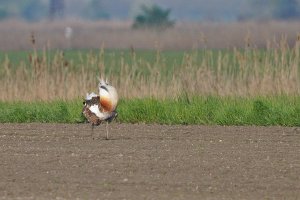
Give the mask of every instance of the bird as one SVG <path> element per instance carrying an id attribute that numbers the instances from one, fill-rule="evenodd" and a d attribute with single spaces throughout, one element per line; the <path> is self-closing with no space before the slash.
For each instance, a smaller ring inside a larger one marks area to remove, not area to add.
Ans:
<path id="1" fill-rule="evenodd" d="M 99 94 L 94 93 L 94 92 L 85 94 L 87 95 L 83 103 L 84 105 L 82 111 L 83 115 L 92 126 L 92 131 L 91 135 L 93 138 L 94 126 L 99 126 L 102 122 L 106 121 L 106 139 L 108 140 L 109 131 L 108 130 L 108 124 L 114 120 L 117 116 L 118 114 L 116 110 L 117 108 L 119 98 L 116 89 L 106 81 L 105 81 L 101 78 L 98 85 Z"/>

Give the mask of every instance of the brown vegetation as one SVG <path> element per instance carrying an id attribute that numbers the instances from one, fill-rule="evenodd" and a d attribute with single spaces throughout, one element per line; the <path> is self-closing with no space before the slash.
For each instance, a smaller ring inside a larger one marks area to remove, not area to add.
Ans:
<path id="1" fill-rule="evenodd" d="M 261 23 L 249 22 L 215 23 L 189 23 L 177 22 L 175 27 L 164 31 L 134 30 L 131 29 L 132 22 L 103 21 L 97 22 L 75 21 L 72 21 L 28 23 L 19 21 L 6 21 L 0 22 L 0 50 L 20 50 L 31 49 L 30 36 L 32 32 L 37 36 L 36 47 L 40 49 L 47 47 L 53 49 L 61 49 L 70 47 L 75 48 L 116 48 L 120 48 L 127 49 L 131 47 L 138 49 L 151 49 L 156 48 L 173 50 L 199 48 L 223 48 L 244 47 L 247 38 L 258 48 L 266 47 L 267 41 L 271 41 L 275 38 L 279 38 L 284 35 L 287 39 L 288 44 L 294 44 L 296 36 L 300 31 L 300 22 L 259 22 Z M 73 28 L 73 36 L 70 41 L 67 41 L 64 35 L 64 31 L 67 26 Z"/>
<path id="2" fill-rule="evenodd" d="M 0 100 L 41 100 L 82 98 L 88 92 L 95 90 L 97 86 L 97 76 L 106 76 L 118 90 L 122 98 L 142 97 L 154 97 L 159 98 L 176 97 L 182 94 L 195 95 L 247 96 L 268 95 L 300 95 L 300 73 L 299 68 L 300 60 L 299 56 L 300 39 L 297 40 L 293 48 L 289 48 L 286 41 L 283 37 L 281 41 L 270 43 L 265 51 L 249 48 L 241 50 L 235 49 L 231 51 L 219 51 L 207 50 L 199 52 L 195 50 L 184 55 L 180 67 L 168 69 L 168 76 L 161 72 L 163 68 L 169 67 L 158 51 L 156 59 L 153 64 L 141 59 L 137 59 L 133 51 L 130 65 L 122 57 L 117 65 L 119 71 L 115 72 L 104 65 L 103 50 L 97 56 L 93 53 L 86 54 L 86 59 L 80 59 L 75 64 L 73 60 L 65 60 L 63 52 L 58 51 L 53 58 L 49 59 L 46 51 L 40 56 L 35 52 L 29 56 L 29 64 L 22 62 L 14 69 L 11 65 L 9 58 L 6 58 L 2 64 L 3 67 L 0 72 Z M 144 73 L 145 65 L 150 73 Z"/>
<path id="3" fill-rule="evenodd" d="M 197 95 L 246 96 L 269 95 L 300 95 L 300 63 L 299 52 L 300 38 L 296 39 L 296 23 L 280 23 L 258 24 L 249 23 L 245 24 L 200 24 L 196 26 L 181 24 L 175 28 L 162 32 L 153 32 L 144 30 L 132 31 L 123 23 L 107 24 L 102 22 L 100 27 L 97 23 L 83 24 L 79 22 L 73 24 L 74 30 L 73 47 L 92 47 L 96 48 L 104 44 L 105 47 L 126 48 L 130 46 L 144 48 L 157 48 L 157 56 L 155 62 L 151 64 L 145 60 L 137 59 L 133 50 L 130 64 L 121 58 L 121 62 L 117 64 L 119 72 L 113 72 L 109 66 L 104 66 L 103 49 L 97 56 L 92 53 L 85 55 L 87 59 L 69 60 L 65 59 L 63 52 L 59 50 L 50 60 L 46 49 L 39 57 L 35 49 L 29 56 L 29 62 L 22 62 L 12 68 L 11 59 L 7 57 L 0 65 L 0 100 L 41 100 L 82 98 L 87 92 L 95 91 L 97 84 L 97 76 L 106 76 L 118 90 L 122 98 L 142 97 L 154 97 L 158 98 L 175 97 L 182 94 Z M 63 36 L 64 23 L 49 24 L 46 28 L 43 24 L 26 24 L 22 23 L 13 25 L 7 22 L 6 29 L 11 34 L 6 34 L 6 40 L 1 37 L 0 45 L 2 49 L 40 48 L 44 45 L 49 48 L 54 47 L 62 48 L 66 47 Z M 180 67 L 170 68 L 159 53 L 161 48 L 174 49 L 189 48 L 194 45 L 194 50 L 183 57 Z M 271 39 L 265 43 L 266 50 L 261 51 L 253 41 L 253 36 L 259 32 L 263 34 L 254 41 L 262 41 L 269 32 Z M 293 45 L 288 36 L 284 36 L 279 40 L 271 36 L 284 31 L 278 27 L 287 28 L 286 34 L 295 35 Z M 224 51 L 209 50 L 209 47 L 241 46 L 242 42 L 244 49 L 234 48 Z M 160 72 L 164 68 L 168 69 L 168 76 Z M 206 46 L 205 50 L 200 51 L 196 48 L 202 45 Z M 146 67 L 150 73 L 144 73 L 140 66 Z M 259 28 L 253 33 L 247 27 L 253 27 Z M 5 21 L 1 23 L 0 32 L 4 30 Z M 240 30 L 236 32 L 228 31 L 233 27 Z M 12 41 L 13 35 L 19 35 Z M 27 30 L 18 32 L 22 28 Z"/>

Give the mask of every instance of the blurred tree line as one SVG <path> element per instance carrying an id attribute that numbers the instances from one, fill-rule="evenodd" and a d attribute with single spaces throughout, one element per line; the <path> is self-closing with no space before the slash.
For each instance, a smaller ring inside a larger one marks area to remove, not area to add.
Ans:
<path id="1" fill-rule="evenodd" d="M 169 15 L 171 11 L 171 9 L 164 9 L 157 5 L 147 6 L 142 4 L 141 9 L 141 13 L 135 17 L 134 22 L 132 27 L 135 29 L 146 28 L 163 29 L 168 28 L 173 26 L 175 22 L 169 19 Z"/>
<path id="2" fill-rule="evenodd" d="M 268 20 L 272 19 L 281 20 L 287 20 L 300 19 L 300 12 L 299 1 L 295 0 L 250 0 L 249 3 L 249 7 L 248 11 L 240 15 L 239 18 L 242 20 L 247 20 L 251 19 L 258 20 Z"/>
<path id="3" fill-rule="evenodd" d="M 0 0 L 0 21 L 9 18 L 20 18 L 24 19 L 28 21 L 37 21 L 43 19 L 51 19 L 51 20 L 65 17 L 65 12 L 66 6 L 64 0 L 21 0 L 23 1 L 17 0 Z M 105 19 L 109 19 L 109 13 L 107 13 L 102 5 L 101 0 L 88 0 L 83 3 L 78 10 L 77 16 L 83 18 L 92 20 Z"/>
<path id="4" fill-rule="evenodd" d="M 43 19 L 50 19 L 68 17 L 70 13 L 65 12 L 70 8 L 72 12 L 73 16 L 90 20 L 109 19 L 114 17 L 117 13 L 123 12 L 122 17 L 127 16 L 127 20 L 129 17 L 129 10 L 132 5 L 138 2 L 144 2 L 141 0 L 113 0 L 115 1 L 107 0 L 0 0 L 0 20 L 11 18 L 21 18 L 30 21 L 37 21 Z M 241 9 L 240 13 L 235 13 L 235 20 L 246 20 L 277 19 L 281 20 L 300 19 L 300 0 L 242 0 L 248 4 Z M 173 6 L 172 1 L 163 0 L 165 1 L 151 0 L 153 2 L 157 2 L 158 5 L 162 4 L 166 5 L 169 4 L 172 9 L 164 10 L 159 7 L 148 8 L 142 7 L 140 8 L 141 12 L 157 12 L 158 15 L 165 14 L 169 15 L 170 12 L 177 9 L 177 12 L 182 12 L 178 15 L 183 16 L 185 7 L 178 8 Z M 192 5 L 185 5 L 193 8 L 193 11 L 198 12 L 199 8 L 204 5 L 219 6 L 218 10 L 222 11 L 222 4 L 216 4 L 217 0 L 213 1 L 214 4 L 209 1 L 196 1 L 192 1 Z M 139 20 L 140 24 L 144 24 L 145 19 L 140 14 L 139 19 L 134 16 L 136 20 Z M 151 18 L 148 17 L 149 20 L 159 20 L 159 16 Z M 210 12 L 211 16 L 216 15 L 214 12 Z M 201 10 L 198 15 L 194 16 L 202 16 Z M 226 17 L 226 12 L 220 16 Z M 194 20 L 208 19 L 206 17 L 199 19 Z M 110 5 L 110 10 L 105 7 Z M 231 12 L 226 11 L 227 15 Z M 170 22 L 168 19 L 167 24 Z M 186 4 L 180 4 L 181 6 Z M 179 2 L 180 0 L 175 1 Z"/>

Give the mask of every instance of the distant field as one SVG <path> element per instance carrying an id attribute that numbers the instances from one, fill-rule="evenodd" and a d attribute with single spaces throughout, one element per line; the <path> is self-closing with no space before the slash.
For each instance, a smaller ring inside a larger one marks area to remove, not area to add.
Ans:
<path id="1" fill-rule="evenodd" d="M 18 21 L 0 21 L 0 50 L 4 51 L 13 50 L 27 50 L 32 49 L 31 38 L 31 34 L 35 35 L 36 48 L 41 49 L 45 48 L 54 49 L 64 49 L 68 48 L 83 49 L 97 49 L 101 48 L 112 49 L 128 49 L 132 48 L 139 49 L 181 50 L 186 50 L 202 48 L 244 48 L 248 43 L 255 47 L 261 48 L 265 48 L 269 45 L 267 44 L 286 36 L 288 44 L 292 46 L 295 42 L 297 35 L 300 31 L 300 22 L 280 22 L 276 21 L 254 22 L 210 23 L 177 22 L 175 27 L 166 31 L 136 30 L 131 29 L 132 22 L 108 21 L 91 22 L 74 20 L 70 21 L 49 22 L 29 23 Z M 65 39 L 64 31 L 67 26 L 73 28 L 73 35 L 70 40 Z"/>
<path id="2" fill-rule="evenodd" d="M 170 51 L 148 50 L 114 49 L 94 49 L 90 50 L 86 49 L 81 49 L 79 50 L 63 50 L 37 51 L 37 55 L 40 57 L 44 56 L 49 61 L 53 60 L 58 53 L 63 53 L 64 60 L 72 61 L 73 66 L 77 66 L 81 64 L 86 63 L 92 57 L 96 57 L 100 59 L 103 64 L 109 68 L 118 68 L 121 62 L 131 65 L 136 61 L 144 62 L 153 65 L 157 60 L 157 56 L 160 56 L 162 60 L 161 61 L 166 64 L 169 68 L 173 66 L 179 66 L 183 60 L 185 54 L 193 52 L 192 50 L 188 51 Z M 22 62 L 29 66 L 30 62 L 29 57 L 35 53 L 35 51 L 31 50 L 25 51 L 12 51 L 0 52 L 0 63 L 3 63 L 6 57 L 8 58 L 13 68 L 20 65 L 20 62 Z M 87 68 L 94 67 L 98 66 L 89 66 Z M 142 68 L 146 68 L 145 66 L 141 66 Z"/>

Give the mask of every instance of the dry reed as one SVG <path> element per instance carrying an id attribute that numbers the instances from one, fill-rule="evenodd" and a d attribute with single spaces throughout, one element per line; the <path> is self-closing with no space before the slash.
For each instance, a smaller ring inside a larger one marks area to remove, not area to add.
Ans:
<path id="1" fill-rule="evenodd" d="M 155 62 L 151 64 L 141 59 L 137 59 L 133 49 L 130 65 L 122 57 L 117 65 L 118 73 L 104 65 L 103 50 L 99 54 L 89 53 L 85 55 L 79 55 L 79 59 L 76 63 L 72 60 L 67 60 L 62 51 L 57 51 L 53 58 L 49 58 L 48 54 L 45 49 L 42 55 L 38 55 L 36 51 L 29 55 L 29 62 L 22 62 L 14 68 L 7 56 L 1 64 L 0 73 L 0 100 L 6 101 L 13 100 L 25 100 L 23 101 L 83 98 L 86 92 L 91 92 L 97 88 L 97 77 L 104 76 L 118 89 L 121 98 L 145 97 L 166 98 L 177 97 L 184 94 L 191 95 L 249 96 L 282 95 L 300 95 L 300 60 L 299 56 L 300 40 L 300 35 L 291 49 L 285 37 L 278 41 L 274 40 L 268 43 L 267 49 L 263 50 L 252 48 L 250 43 L 242 50 L 235 48 L 231 51 L 220 51 L 216 54 L 213 50 L 195 51 L 185 54 L 180 67 L 170 68 L 169 75 L 161 74 L 162 68 L 168 67 L 158 50 L 157 52 Z M 148 74 L 141 70 L 142 66 L 147 68 Z M 86 55 L 86 59 L 81 58 Z"/>

